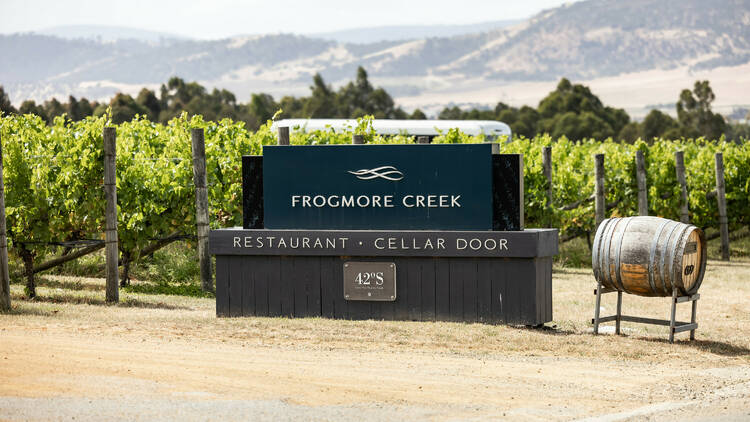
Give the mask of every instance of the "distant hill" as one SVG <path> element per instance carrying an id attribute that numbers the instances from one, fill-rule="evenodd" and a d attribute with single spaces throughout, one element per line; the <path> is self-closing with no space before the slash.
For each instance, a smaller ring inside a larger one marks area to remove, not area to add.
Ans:
<path id="1" fill-rule="evenodd" d="M 146 42 L 160 42 L 164 40 L 177 39 L 187 39 L 188 37 L 181 36 L 176 34 L 125 27 L 90 25 L 67 25 L 47 28 L 34 32 L 40 35 L 45 35 L 68 39 L 81 39 L 96 40 L 107 42 L 122 40 L 136 40 Z"/>
<path id="2" fill-rule="evenodd" d="M 286 34 L 236 37 L 211 41 L 162 38 L 155 44 L 153 36 L 107 42 L 75 37 L 71 39 L 35 34 L 0 35 L 0 57 L 14 57 L 0 65 L 0 81 L 16 103 L 28 98 L 39 100 L 70 94 L 92 98 L 110 97 L 115 91 L 136 92 L 141 86 L 156 86 L 175 75 L 207 85 L 229 89 L 244 101 L 253 92 L 266 92 L 275 96 L 307 93 L 312 76 L 319 71 L 327 82 L 337 84 L 353 77 L 357 66 L 363 65 L 376 83 L 383 86 L 408 108 L 436 106 L 449 103 L 490 104 L 500 99 L 511 102 L 535 101 L 524 93 L 548 88 L 561 77 L 617 87 L 619 78 L 647 75 L 656 87 L 670 87 L 662 94 L 654 90 L 648 98 L 633 100 L 633 87 L 624 85 L 623 100 L 631 106 L 674 102 L 680 87 L 690 87 L 697 76 L 719 74 L 736 85 L 725 90 L 733 95 L 750 90 L 750 79 L 742 74 L 750 62 L 750 0 L 586 0 L 547 10 L 520 24 L 487 31 L 479 24 L 475 33 L 435 37 L 425 35 L 437 28 L 414 27 L 408 31 L 422 31 L 423 37 L 408 41 L 388 40 L 363 44 L 328 40 L 322 36 L 351 41 L 387 32 L 383 27 L 351 32 L 320 34 L 318 38 Z M 442 28 L 447 32 L 466 29 L 452 26 Z M 632 80 L 635 88 L 648 86 Z"/>
<path id="3" fill-rule="evenodd" d="M 516 19 L 512 20 L 504 20 L 463 25 L 415 25 L 385 26 L 362 28 L 356 28 L 331 32 L 310 33 L 306 36 L 335 41 L 341 43 L 349 43 L 366 44 L 387 41 L 402 41 L 426 38 L 458 36 L 504 28 L 521 23 L 523 20 Z"/>

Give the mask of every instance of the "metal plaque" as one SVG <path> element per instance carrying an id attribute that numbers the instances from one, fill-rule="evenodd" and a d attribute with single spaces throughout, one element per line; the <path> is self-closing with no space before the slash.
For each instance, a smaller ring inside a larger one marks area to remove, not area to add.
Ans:
<path id="1" fill-rule="evenodd" d="M 343 269 L 344 285 L 344 296 L 346 300 L 369 301 L 396 301 L 396 268 L 395 263 L 389 262 L 346 262 Z"/>

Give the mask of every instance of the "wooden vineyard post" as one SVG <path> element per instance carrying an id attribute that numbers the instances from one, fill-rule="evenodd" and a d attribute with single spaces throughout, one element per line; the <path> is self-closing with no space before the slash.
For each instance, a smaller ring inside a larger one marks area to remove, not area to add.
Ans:
<path id="1" fill-rule="evenodd" d="M 279 127 L 278 130 L 278 145 L 290 145 L 290 136 L 289 127 Z"/>
<path id="2" fill-rule="evenodd" d="M 418 136 L 417 139 L 417 143 L 422 144 L 427 144 L 431 143 L 428 141 L 430 141 L 428 136 Z"/>
<path id="3" fill-rule="evenodd" d="M 640 216 L 648 216 L 648 204 L 647 187 L 645 163 L 644 153 L 639 149 L 636 153 L 636 173 L 638 189 L 638 211 Z"/>
<path id="4" fill-rule="evenodd" d="M 596 181 L 595 204 L 596 227 L 598 228 L 599 224 L 605 219 L 606 204 L 605 199 L 605 181 L 604 164 L 605 154 L 595 154 L 595 177 Z"/>
<path id="5" fill-rule="evenodd" d="M 721 246 L 722 260 L 730 261 L 728 222 L 726 208 L 725 185 L 724 176 L 723 155 L 720 151 L 715 154 L 715 168 L 716 186 L 719 215 L 719 221 L 721 237 Z"/>
<path id="6" fill-rule="evenodd" d="M 543 169 L 545 177 L 547 184 L 547 196 L 546 201 L 547 227 L 551 227 L 553 218 L 552 214 L 552 207 L 553 203 L 552 198 L 552 150 L 551 146 L 545 146 L 543 149 Z"/>
<path id="7" fill-rule="evenodd" d="M 364 137 L 365 136 L 361 135 L 354 134 L 352 137 L 352 144 L 364 144 L 365 142 Z"/>
<path id="8" fill-rule="evenodd" d="M 208 246 L 209 226 L 209 214 L 207 188 L 206 161 L 204 131 L 202 128 L 194 128 L 191 132 L 193 164 L 194 183 L 196 190 L 196 217 L 198 252 L 202 291 L 210 292 L 213 291 L 213 285 L 211 259 Z"/>
<path id="9" fill-rule="evenodd" d="M 682 223 L 689 224 L 689 212 L 687 188 L 685 173 L 684 156 L 684 151 L 675 151 L 675 163 L 677 180 L 680 186 L 681 192 L 680 196 L 681 200 L 680 216 L 680 220 Z"/>
<path id="10" fill-rule="evenodd" d="M 4 195 L 3 166 L 2 144 L 0 139 L 0 310 L 6 311 L 10 310 L 11 305 L 9 279 L 8 258 L 6 228 L 6 221 Z"/>
<path id="11" fill-rule="evenodd" d="M 106 202 L 106 209 L 105 213 L 106 225 L 105 237 L 106 253 L 106 301 L 112 303 L 117 303 L 119 299 L 118 268 L 118 245 L 117 222 L 116 165 L 116 129 L 113 127 L 105 127 L 103 130 L 104 154 L 104 186 Z"/>

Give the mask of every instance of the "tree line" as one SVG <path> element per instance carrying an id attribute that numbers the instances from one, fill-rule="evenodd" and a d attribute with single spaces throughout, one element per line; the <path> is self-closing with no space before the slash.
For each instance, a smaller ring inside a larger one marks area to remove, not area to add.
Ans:
<path id="1" fill-rule="evenodd" d="M 310 95 L 306 97 L 284 96 L 278 101 L 266 93 L 252 94 L 249 103 L 239 103 L 232 92 L 224 89 L 208 90 L 197 82 L 187 82 L 178 77 L 173 77 L 156 92 L 145 87 L 134 97 L 124 93 L 117 93 L 107 104 L 70 96 L 65 104 L 54 98 L 39 104 L 31 100 L 24 101 L 17 110 L 11 104 L 6 93 L 0 88 L 0 110 L 7 114 L 36 114 L 50 124 L 58 116 L 65 114 L 69 120 L 77 121 L 90 116 L 102 116 L 110 106 L 113 122 L 117 124 L 131 120 L 137 115 L 147 116 L 151 121 L 165 123 L 184 112 L 190 116 L 201 115 L 207 120 L 219 120 L 225 118 L 244 122 L 249 129 L 256 130 L 281 108 L 283 118 L 355 118 L 367 115 L 387 119 L 426 119 L 425 114 L 418 110 L 410 114 L 396 106 L 391 96 L 382 88 L 372 86 L 364 68 L 359 67 L 354 80 L 334 91 L 318 73 L 314 76 Z"/>
<path id="2" fill-rule="evenodd" d="M 538 134 L 546 133 L 557 139 L 563 136 L 575 140 L 587 138 L 602 139 L 611 138 L 618 141 L 633 142 L 638 139 L 649 140 L 656 138 L 672 139 L 705 137 L 714 140 L 723 136 L 733 140 L 750 139 L 750 125 L 727 122 L 723 116 L 712 111 L 711 103 L 716 99 L 708 81 L 696 81 L 692 90 L 683 89 L 676 103 L 676 119 L 657 109 L 652 109 L 640 123 L 631 119 L 624 109 L 608 107 L 584 85 L 574 84 L 563 77 L 554 90 L 541 100 L 537 108 L 526 106 L 518 108 L 499 102 L 494 109 L 481 109 L 463 110 L 457 107 L 445 108 L 438 115 L 438 119 L 466 119 L 499 120 L 510 125 L 514 134 L 530 138 Z"/>
<path id="3" fill-rule="evenodd" d="M 63 103 L 54 98 L 39 104 L 32 100 L 25 101 L 16 110 L 0 85 L 0 111 L 9 114 L 37 114 L 49 124 L 58 116 L 65 114 L 68 119 L 76 121 L 92 116 L 101 116 L 111 107 L 113 122 L 118 124 L 132 119 L 137 115 L 147 116 L 151 121 L 165 123 L 184 112 L 190 116 L 201 115 L 207 120 L 218 120 L 225 118 L 244 122 L 250 130 L 256 130 L 280 109 L 282 118 L 356 118 L 368 115 L 385 119 L 427 119 L 426 115 L 419 108 L 409 113 L 398 107 L 385 89 L 371 85 L 365 68 L 359 67 L 355 79 L 336 90 L 317 73 L 313 78 L 309 96 L 285 96 L 277 101 L 273 96 L 263 93 L 252 94 L 249 102 L 240 104 L 232 92 L 222 89 L 208 90 L 197 82 L 187 82 L 178 77 L 173 77 L 156 92 L 145 87 L 135 97 L 119 92 L 107 104 L 71 96 Z M 548 133 L 554 138 L 565 136 L 576 141 L 585 138 L 624 140 L 630 142 L 640 139 L 650 140 L 659 137 L 670 139 L 705 137 L 709 139 L 719 139 L 722 135 L 737 140 L 750 138 L 750 128 L 747 124 L 731 123 L 710 108 L 715 96 L 708 81 L 696 81 L 692 90 L 686 89 L 681 92 L 676 103 L 676 119 L 654 108 L 641 122 L 633 121 L 624 109 L 607 106 L 584 85 L 572 83 L 563 77 L 554 90 L 541 100 L 536 108 L 530 106 L 512 107 L 500 101 L 494 108 L 464 110 L 456 106 L 443 108 L 436 117 L 440 119 L 467 120 L 498 120 L 509 124 L 514 134 L 530 138 L 540 133 Z"/>

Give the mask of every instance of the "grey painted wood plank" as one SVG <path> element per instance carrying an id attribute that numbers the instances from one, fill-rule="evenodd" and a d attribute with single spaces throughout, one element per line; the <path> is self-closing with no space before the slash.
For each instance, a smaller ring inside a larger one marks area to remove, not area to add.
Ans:
<path id="1" fill-rule="evenodd" d="M 348 315 L 348 319 L 357 320 L 364 320 L 371 319 L 371 307 L 372 303 L 367 301 L 348 301 L 347 305 Z"/>
<path id="2" fill-rule="evenodd" d="M 544 278 L 546 275 L 546 265 L 538 259 L 534 259 L 535 262 L 534 281 L 530 286 L 533 291 L 532 291 L 531 295 L 534 299 L 531 305 L 532 308 L 529 314 L 529 317 L 533 317 L 532 325 L 537 325 L 543 323 L 544 303 L 546 293 L 542 287 Z"/>
<path id="3" fill-rule="evenodd" d="M 465 276 L 462 265 L 460 260 L 450 259 L 450 289 L 449 293 L 450 309 L 450 321 L 463 321 L 464 289 L 464 282 Z"/>
<path id="4" fill-rule="evenodd" d="M 338 263 L 332 267 L 333 273 L 333 285 L 335 289 L 334 304 L 334 309 L 335 317 L 341 319 L 348 319 L 348 308 L 349 302 L 345 299 L 343 291 L 343 264 L 350 259 L 341 259 Z"/>
<path id="5" fill-rule="evenodd" d="M 383 314 L 384 303 L 388 303 L 379 301 L 375 302 L 374 300 L 374 302 L 370 302 L 370 318 L 368 319 L 377 320 L 383 320 L 382 314 Z"/>
<path id="6" fill-rule="evenodd" d="M 302 280 L 304 280 L 305 308 L 303 316 L 308 317 L 317 317 L 321 315 L 320 290 L 320 258 L 316 256 L 298 257 L 299 264 L 297 266 L 298 272 L 303 274 Z"/>
<path id="7" fill-rule="evenodd" d="M 538 305 L 542 310 L 542 322 L 548 322 L 552 319 L 548 315 L 548 308 L 547 304 L 551 302 L 552 296 L 551 290 L 547 288 L 548 281 L 551 277 L 551 263 L 550 265 L 551 258 L 547 259 L 540 259 L 543 263 L 544 269 L 544 276 L 542 280 L 540 288 L 542 289 L 544 293 L 543 297 L 544 301 Z"/>
<path id="8" fill-rule="evenodd" d="M 463 279 L 463 286 L 464 290 L 463 299 L 463 321 L 473 322 L 478 320 L 477 307 L 478 275 L 477 273 L 478 267 L 477 258 L 472 259 L 461 260 L 460 265 L 464 274 Z"/>
<path id="9" fill-rule="evenodd" d="M 280 264 L 282 258 L 275 256 L 265 258 L 259 268 L 260 272 L 265 270 L 268 288 L 268 315 L 273 317 L 282 315 L 281 296 L 281 281 Z"/>
<path id="10" fill-rule="evenodd" d="M 492 259 L 491 268 L 492 277 L 491 284 L 492 294 L 491 298 L 492 318 L 492 322 L 507 322 L 507 309 L 506 302 L 508 297 L 507 292 L 508 288 L 506 262 L 504 259 Z"/>
<path id="11" fill-rule="evenodd" d="M 379 317 L 383 320 L 395 320 L 396 310 L 396 301 L 390 301 L 386 302 L 379 302 Z M 399 284 L 404 280 L 399 279 L 400 274 L 398 269 L 407 264 L 407 259 L 401 258 L 394 258 L 393 261 L 396 266 L 396 276 L 397 298 L 398 301 L 398 288 Z"/>
<path id="12" fill-rule="evenodd" d="M 268 295 L 268 278 L 263 274 L 256 272 L 253 280 L 254 288 L 249 290 L 254 292 L 255 315 L 260 316 L 269 316 Z M 252 263 L 259 267 L 263 267 L 268 257 L 260 257 Z M 252 267 L 247 270 L 252 271 Z"/>
<path id="13" fill-rule="evenodd" d="M 534 305 L 535 311 L 535 318 L 537 322 L 543 321 L 544 315 L 544 304 L 546 293 L 543 288 L 544 280 L 546 273 L 546 267 L 542 261 L 543 260 L 535 259 L 535 274 L 534 291 L 535 301 Z"/>
<path id="14" fill-rule="evenodd" d="M 436 284 L 435 294 L 436 308 L 436 320 L 442 321 L 446 321 L 450 320 L 450 262 L 445 259 L 438 259 L 436 262 L 436 278 L 435 276 Z"/>
<path id="15" fill-rule="evenodd" d="M 542 317 L 542 307 L 540 306 L 544 301 L 544 291 L 542 288 L 542 281 L 544 277 L 544 267 L 538 259 L 534 259 L 534 281 L 533 285 L 534 295 L 534 320 L 541 321 Z"/>
<path id="16" fill-rule="evenodd" d="M 523 283 L 524 281 L 521 273 L 517 265 L 503 265 L 503 270 L 506 275 L 506 293 L 504 296 L 504 305 L 506 308 L 506 322 L 510 324 L 521 324 L 521 310 L 519 301 L 522 295 Z"/>
<path id="17" fill-rule="evenodd" d="M 545 322 L 549 322 L 553 320 L 553 291 L 552 278 L 553 258 L 551 257 L 546 258 L 547 276 L 545 280 L 544 288 L 547 293 L 545 300 L 546 311 L 545 316 Z"/>
<path id="18" fill-rule="evenodd" d="M 336 286 L 341 287 L 334 279 L 334 266 L 343 265 L 343 263 L 336 257 L 321 257 L 320 263 L 321 301 L 321 316 L 328 318 L 335 318 L 335 296 L 337 292 Z"/>
<path id="19" fill-rule="evenodd" d="M 389 258 L 396 264 L 397 280 L 397 301 L 391 302 L 346 301 L 343 297 L 343 263 L 350 259 L 341 257 L 309 257 L 217 256 L 217 314 L 230 316 L 253 315 L 324 316 L 334 318 L 369 319 L 479 321 L 496 323 L 533 324 L 547 322 L 552 319 L 551 282 L 552 258 L 522 259 L 496 258 Z M 381 261 L 381 256 L 355 259 Z"/>
<path id="20" fill-rule="evenodd" d="M 280 274 L 279 287 L 281 311 L 281 315 L 290 317 L 294 315 L 294 291 L 293 287 L 294 267 L 294 257 L 282 256 L 280 259 Z"/>
<path id="21" fill-rule="evenodd" d="M 312 265 L 315 270 L 311 282 L 311 293 L 308 299 L 308 315 L 314 317 L 320 317 L 322 314 L 322 301 L 321 294 L 322 296 L 320 271 L 321 265 L 321 257 L 312 257 Z"/>
<path id="22" fill-rule="evenodd" d="M 310 281 L 308 271 L 310 269 L 306 261 L 306 257 L 292 257 L 292 268 L 293 268 L 288 281 L 293 289 L 294 307 L 293 315 L 296 317 L 303 317 L 307 316 L 307 306 L 309 283 Z"/>
<path id="23" fill-rule="evenodd" d="M 243 262 L 247 261 L 241 257 L 231 257 L 229 260 L 229 292 L 230 316 L 236 317 L 237 316 L 242 316 L 242 305 L 243 293 L 242 289 L 243 285 L 242 275 L 243 271 Z"/>
<path id="24" fill-rule="evenodd" d="M 481 322 L 489 322 L 493 321 L 492 308 L 492 286 L 493 276 L 492 272 L 493 266 L 491 259 L 479 259 L 477 267 L 477 290 L 476 294 L 477 310 L 477 319 Z"/>
<path id="25" fill-rule="evenodd" d="M 390 321 L 395 320 L 395 301 L 393 302 L 381 302 L 380 317 L 383 320 Z"/>
<path id="26" fill-rule="evenodd" d="M 535 291 L 536 281 L 536 267 L 534 258 L 533 259 L 519 260 L 519 264 L 513 266 L 515 271 L 520 279 L 517 301 L 519 310 L 519 323 L 527 325 L 534 325 L 536 322 L 536 295 Z"/>
<path id="27" fill-rule="evenodd" d="M 407 302 L 409 319 L 413 321 L 418 321 L 422 320 L 421 300 L 421 295 L 422 273 L 421 269 L 422 265 L 422 259 L 412 259 L 407 262 L 407 284 Z"/>
<path id="28" fill-rule="evenodd" d="M 229 279 L 228 262 L 230 258 L 226 256 L 216 256 L 216 315 L 219 316 L 225 317 L 230 315 L 229 308 L 229 284 L 228 286 Z"/>
<path id="29" fill-rule="evenodd" d="M 240 283 L 239 288 L 241 292 L 241 316 L 254 316 L 256 313 L 256 306 L 255 299 L 256 293 L 254 288 L 256 279 L 262 277 L 265 273 L 262 268 L 258 268 L 259 259 L 255 258 L 251 260 L 241 260 L 238 265 L 241 269 L 241 275 L 235 280 Z"/>
<path id="30" fill-rule="evenodd" d="M 396 263 L 396 285 L 397 297 L 394 306 L 394 320 L 405 320 L 409 319 L 408 302 L 408 269 L 410 260 L 406 259 L 399 259 Z"/>
<path id="31" fill-rule="evenodd" d="M 435 294 L 436 284 L 436 259 L 432 258 L 424 259 L 421 269 L 421 298 L 422 320 L 425 321 L 435 321 L 436 317 L 436 298 Z"/>

